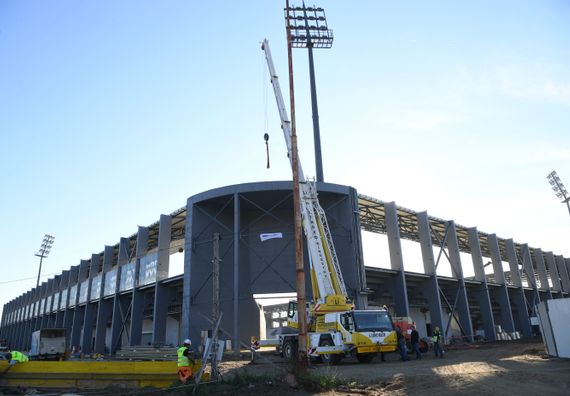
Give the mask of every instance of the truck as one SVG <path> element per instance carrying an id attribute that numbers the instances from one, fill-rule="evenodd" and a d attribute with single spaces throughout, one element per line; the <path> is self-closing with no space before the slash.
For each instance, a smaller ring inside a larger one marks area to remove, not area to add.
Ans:
<path id="1" fill-rule="evenodd" d="M 352 299 L 348 294 L 325 213 L 319 202 L 315 181 L 305 178 L 299 159 L 298 166 L 300 200 L 303 228 L 306 238 L 309 255 L 309 268 L 313 297 L 313 301 L 307 303 L 308 325 L 307 344 L 309 357 L 330 364 L 335 364 L 348 356 L 354 356 L 362 363 L 369 363 L 379 353 L 396 351 L 397 339 L 388 309 L 360 310 L 355 309 Z M 289 158 L 292 163 L 291 124 L 289 120 L 267 39 L 260 46 L 264 52 L 278 109 Z M 283 357 L 294 360 L 298 347 L 298 333 L 279 335 L 276 341 Z M 289 301 L 287 322 L 288 326 L 295 329 L 299 329 L 297 301 Z M 261 345 L 269 345 L 266 341 Z"/>
<path id="2" fill-rule="evenodd" d="M 31 340 L 31 347 L 29 355 L 30 359 L 47 360 L 56 360 L 64 357 L 66 350 L 66 330 L 63 328 L 43 328 L 32 333 Z"/>

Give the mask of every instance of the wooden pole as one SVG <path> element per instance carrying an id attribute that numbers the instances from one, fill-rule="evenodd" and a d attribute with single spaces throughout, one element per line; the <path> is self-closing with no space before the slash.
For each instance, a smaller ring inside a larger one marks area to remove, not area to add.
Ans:
<path id="1" fill-rule="evenodd" d="M 300 201 L 297 140 L 294 95 L 293 66 L 292 56 L 291 31 L 289 11 L 289 1 L 286 0 L 286 25 L 288 57 L 290 98 L 291 118 L 291 135 L 292 157 L 293 189 L 294 217 L 295 252 L 297 305 L 299 329 L 298 344 L 298 368 L 303 371 L 307 366 L 307 318 L 306 301 L 305 276 L 303 258 L 302 231 L 302 219 Z"/>

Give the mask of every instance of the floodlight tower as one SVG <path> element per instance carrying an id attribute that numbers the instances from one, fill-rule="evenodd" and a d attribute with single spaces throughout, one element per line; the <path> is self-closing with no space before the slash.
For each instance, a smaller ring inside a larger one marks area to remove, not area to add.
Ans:
<path id="1" fill-rule="evenodd" d="M 566 188 L 558 176 L 556 171 L 552 171 L 547 177 L 548 180 L 557 197 L 562 200 L 561 202 L 566 204 L 570 214 L 570 197 Z"/>
<path id="2" fill-rule="evenodd" d="M 313 48 L 331 48 L 333 40 L 333 31 L 328 29 L 325 12 L 323 8 L 313 6 L 306 7 L 303 1 L 302 7 L 285 7 L 285 17 L 287 26 L 291 33 L 291 46 L 297 48 L 307 48 L 309 59 L 310 81 L 314 137 L 316 174 L 318 183 L 324 181 L 322 162 L 319 122 L 316 89 L 313 55 Z"/>
<path id="3" fill-rule="evenodd" d="M 39 285 L 42 264 L 43 258 L 47 258 L 50 252 L 52 246 L 54 242 L 55 237 L 51 235 L 47 234 L 45 234 L 41 245 L 38 251 L 38 252 L 34 255 L 40 257 L 39 269 L 36 287 L 40 286 Z"/>

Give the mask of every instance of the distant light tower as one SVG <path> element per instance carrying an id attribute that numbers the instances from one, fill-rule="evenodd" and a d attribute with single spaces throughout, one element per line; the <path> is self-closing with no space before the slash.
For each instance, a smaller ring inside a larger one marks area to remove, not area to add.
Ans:
<path id="1" fill-rule="evenodd" d="M 306 7 L 303 1 L 303 7 L 286 6 L 285 11 L 285 17 L 287 22 L 287 26 L 291 33 L 291 46 L 297 48 L 307 48 L 309 57 L 310 79 L 314 137 L 316 171 L 317 181 L 322 183 L 324 180 L 322 162 L 319 121 L 316 90 L 315 75 L 313 57 L 313 48 L 331 48 L 333 41 L 333 31 L 328 29 L 325 13 L 323 8 L 318 7 Z"/>
<path id="2" fill-rule="evenodd" d="M 40 286 L 39 285 L 42 265 L 43 258 L 47 258 L 50 252 L 52 246 L 54 242 L 55 237 L 51 235 L 47 234 L 45 234 L 41 245 L 38 251 L 35 255 L 36 256 L 40 257 L 39 269 L 36 287 Z"/>
<path id="3" fill-rule="evenodd" d="M 556 196 L 562 200 L 561 202 L 566 204 L 570 214 L 570 197 L 566 188 L 555 171 L 552 171 L 547 177 L 552 188 L 556 194 Z"/>

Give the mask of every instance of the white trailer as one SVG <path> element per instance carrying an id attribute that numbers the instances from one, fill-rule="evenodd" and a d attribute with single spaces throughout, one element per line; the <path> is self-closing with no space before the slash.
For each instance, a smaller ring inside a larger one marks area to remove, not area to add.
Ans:
<path id="1" fill-rule="evenodd" d="M 33 359 L 56 359 L 63 358 L 66 350 L 66 330 L 62 328 L 44 328 L 36 331 L 32 333 L 31 342 L 31 347 L 29 357 Z"/>

